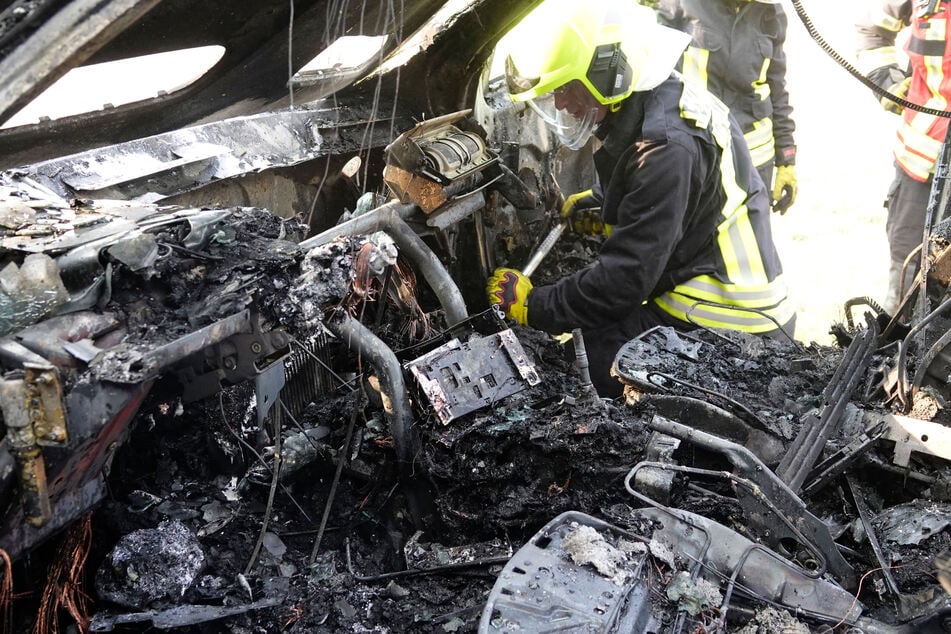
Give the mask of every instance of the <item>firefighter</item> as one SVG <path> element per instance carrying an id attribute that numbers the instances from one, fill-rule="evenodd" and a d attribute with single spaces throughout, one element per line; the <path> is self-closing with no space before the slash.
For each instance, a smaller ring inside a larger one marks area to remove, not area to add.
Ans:
<path id="1" fill-rule="evenodd" d="M 641 0 L 655 7 L 660 23 L 687 32 L 692 38 L 680 65 L 685 78 L 701 83 L 728 106 L 743 131 L 753 162 L 767 187 L 771 187 L 773 210 L 783 213 L 794 203 L 798 187 L 795 167 L 796 149 L 793 136 L 795 125 L 785 80 L 786 62 L 784 47 L 788 23 L 785 13 L 777 0 Z"/>
<path id="2" fill-rule="evenodd" d="M 948 50 L 947 30 L 948 6 L 947 2 L 912 0 L 879 0 L 857 25 L 859 66 L 876 85 L 913 103 L 945 111 L 951 101 L 951 57 Z M 902 114 L 893 153 L 896 174 L 886 197 L 887 217 L 886 227 L 890 256 L 888 288 L 883 308 L 893 315 L 900 302 L 900 289 L 907 289 L 917 270 L 917 262 L 911 261 L 905 267 L 905 260 L 921 244 L 935 164 L 947 131 L 948 119 L 900 107 L 886 97 L 880 101 L 888 111 Z M 895 45 L 898 33 L 911 26 L 910 36 L 905 46 L 908 62 L 906 67 L 901 66 Z"/>
<path id="3" fill-rule="evenodd" d="M 602 144 L 593 156 L 601 187 L 584 197 L 599 199 L 606 235 L 595 263 L 551 285 L 533 288 L 531 281 L 515 269 L 497 269 L 487 283 L 488 298 L 519 323 L 557 334 L 581 327 L 589 357 L 593 383 L 603 397 L 619 396 L 622 386 L 609 374 L 615 355 L 623 344 L 653 326 L 664 325 L 690 330 L 700 326 L 774 335 L 782 325 L 790 335 L 794 318 L 771 233 L 768 194 L 754 167 L 740 130 L 725 105 L 706 91 L 683 81 L 673 70 L 690 37 L 657 23 L 653 11 L 628 0 L 548 0 L 516 26 L 513 48 L 506 60 L 506 78 L 513 101 L 528 103 L 568 147 L 582 147 L 593 132 Z"/>

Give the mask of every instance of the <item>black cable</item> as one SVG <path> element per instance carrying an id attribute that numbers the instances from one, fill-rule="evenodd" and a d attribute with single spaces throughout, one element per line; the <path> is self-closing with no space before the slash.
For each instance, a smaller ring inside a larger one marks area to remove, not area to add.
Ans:
<path id="1" fill-rule="evenodd" d="M 897 375 L 897 385 L 898 395 L 903 407 L 907 411 L 908 404 L 906 384 L 907 369 L 905 365 L 905 358 L 907 347 L 912 338 L 921 331 L 948 308 L 951 307 L 951 299 L 946 299 L 937 307 L 926 316 L 913 328 L 909 332 L 900 342 L 896 361 L 898 374 Z"/>
<path id="2" fill-rule="evenodd" d="M 781 333 L 795 346 L 801 351 L 805 351 L 804 346 L 793 338 L 776 319 L 767 313 L 764 309 L 744 307 L 706 300 L 691 298 L 694 302 L 686 312 L 685 315 L 687 321 L 692 324 L 699 327 L 704 327 L 691 318 L 691 314 L 698 306 L 703 305 L 736 311 L 753 313 L 763 317 L 771 322 L 776 326 L 776 330 Z"/>
<path id="3" fill-rule="evenodd" d="M 343 446 L 341 448 L 332 484 L 325 503 L 325 507 L 311 553 L 309 562 L 312 566 L 315 563 L 333 504 L 343 469 L 344 464 L 348 462 L 347 457 L 350 447 L 356 422 L 363 410 L 364 403 L 358 402 L 354 406 L 346 432 Z"/>
<path id="4" fill-rule="evenodd" d="M 862 296 L 849 299 L 844 304 L 844 308 L 846 315 L 847 323 L 850 331 L 855 331 L 855 326 L 852 314 L 852 307 L 865 305 L 871 308 L 879 315 L 883 314 L 886 311 L 875 300 L 867 296 Z"/>
<path id="5" fill-rule="evenodd" d="M 813 40 L 835 61 L 848 72 L 880 97 L 887 99 L 903 107 L 927 114 L 940 117 L 951 118 L 951 111 L 934 109 L 911 102 L 899 97 L 880 87 L 854 67 L 848 60 L 843 57 L 819 34 L 799 0 L 791 0 L 797 15 Z"/>

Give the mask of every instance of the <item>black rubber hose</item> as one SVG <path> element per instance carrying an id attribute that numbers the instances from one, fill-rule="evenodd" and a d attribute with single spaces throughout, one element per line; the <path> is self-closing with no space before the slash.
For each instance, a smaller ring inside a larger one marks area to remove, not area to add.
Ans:
<path id="1" fill-rule="evenodd" d="M 878 96 L 889 100 L 903 107 L 927 114 L 940 117 L 951 118 L 951 111 L 939 110 L 916 104 L 899 97 L 880 87 L 863 74 L 841 55 L 819 34 L 802 5 L 800 0 L 791 0 L 798 17 L 812 38 L 829 56 L 854 77 L 868 87 Z"/>
<path id="2" fill-rule="evenodd" d="M 414 460 L 420 448 L 420 441 L 413 428 L 415 421 L 403 376 L 402 367 L 392 350 L 381 340 L 360 322 L 344 310 L 337 310 L 325 323 L 330 331 L 341 340 L 352 350 L 362 355 L 374 369 L 379 380 L 381 393 L 384 399 L 384 409 L 393 439 L 395 452 L 403 475 L 411 475 L 414 471 Z"/>

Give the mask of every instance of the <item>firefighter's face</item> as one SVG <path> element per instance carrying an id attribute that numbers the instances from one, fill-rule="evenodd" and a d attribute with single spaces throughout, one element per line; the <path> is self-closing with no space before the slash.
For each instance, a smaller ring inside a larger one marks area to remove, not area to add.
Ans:
<path id="1" fill-rule="evenodd" d="M 555 106 L 558 110 L 565 110 L 581 121 L 592 108 L 598 110 L 595 121 L 599 123 L 604 117 L 607 111 L 607 107 L 601 105 L 597 101 L 580 81 L 574 80 L 558 88 L 553 91 Z"/>

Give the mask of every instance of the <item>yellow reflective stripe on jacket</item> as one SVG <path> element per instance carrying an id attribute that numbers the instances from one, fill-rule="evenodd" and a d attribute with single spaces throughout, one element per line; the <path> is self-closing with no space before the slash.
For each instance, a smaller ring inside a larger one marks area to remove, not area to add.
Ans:
<path id="1" fill-rule="evenodd" d="M 753 92 L 759 97 L 761 101 L 764 101 L 770 97 L 770 87 L 767 81 L 767 74 L 770 62 L 770 58 L 764 58 L 759 77 L 752 84 Z"/>
<path id="2" fill-rule="evenodd" d="M 744 307 L 714 306 L 705 303 L 701 300 L 670 290 L 654 299 L 655 304 L 667 313 L 678 319 L 704 327 L 737 330 L 750 333 L 762 333 L 772 331 L 785 324 L 793 317 L 794 311 L 787 300 L 776 306 L 754 310 L 748 310 Z"/>
<path id="3" fill-rule="evenodd" d="M 929 135 L 927 131 L 934 120 L 933 116 L 917 112 L 915 117 L 909 117 L 897 132 L 897 141 L 894 152 L 896 159 L 908 173 L 922 182 L 928 179 L 941 148 L 942 142 Z"/>
<path id="4" fill-rule="evenodd" d="M 763 284 L 768 282 L 762 260 L 760 256 L 758 242 L 749 219 L 747 206 L 743 203 L 734 214 L 723 220 L 717 229 L 718 233 L 718 246 L 726 268 L 726 273 L 731 281 L 738 284 L 751 285 Z"/>
<path id="5" fill-rule="evenodd" d="M 718 246 L 730 281 L 739 284 L 764 284 L 768 282 L 755 233 L 750 222 L 745 201 L 748 194 L 739 186 L 736 178 L 729 110 L 721 101 L 705 91 L 699 93 L 689 81 L 685 81 L 680 104 L 681 116 L 686 120 L 693 120 L 698 127 L 710 130 L 722 151 L 720 163 L 721 183 L 727 198 L 721 213 L 722 219 L 717 229 Z"/>
<path id="6" fill-rule="evenodd" d="M 745 133 L 744 137 L 747 143 L 754 165 L 758 167 L 763 165 L 773 160 L 775 153 L 775 144 L 773 132 L 773 123 L 771 119 L 767 117 L 755 122 L 753 130 Z"/>
<path id="7" fill-rule="evenodd" d="M 874 16 L 871 21 L 873 25 L 889 31 L 900 32 L 905 25 L 900 19 L 893 16 L 884 11 L 876 11 Z"/>
<path id="8" fill-rule="evenodd" d="M 683 77 L 690 81 L 696 82 L 696 84 L 705 88 L 708 86 L 708 73 L 709 51 L 705 49 L 689 45 L 683 55 Z"/>
<path id="9" fill-rule="evenodd" d="M 773 133 L 773 121 L 767 117 L 753 123 L 754 129 L 744 134 L 754 165 L 758 167 L 772 161 L 775 155 L 775 143 Z M 708 84 L 708 65 L 710 52 L 705 49 L 689 46 L 685 52 L 683 58 L 683 77 L 698 86 L 706 88 Z M 769 99 L 771 92 L 767 80 L 767 76 L 770 60 L 764 58 L 760 76 L 752 84 L 753 91 L 762 100 Z"/>
<path id="10" fill-rule="evenodd" d="M 948 80 L 945 73 L 945 60 L 947 28 L 947 18 L 934 18 L 927 21 L 927 26 L 915 23 L 911 37 L 913 43 L 917 42 L 921 46 L 910 52 L 915 70 L 908 99 L 929 108 L 946 111 L 949 102 L 946 96 Z M 910 176 L 924 182 L 929 178 L 941 149 L 944 137 L 943 123 L 935 116 L 906 108 L 902 114 L 902 124 L 898 130 L 898 140 L 894 153 L 896 160 Z M 937 44 L 941 54 L 923 54 L 932 51 L 929 43 Z"/>
<path id="11" fill-rule="evenodd" d="M 685 80 L 680 106 L 682 117 L 711 132 L 722 151 L 720 163 L 721 183 L 726 198 L 717 230 L 717 243 L 724 265 L 727 282 L 708 275 L 701 275 L 684 282 L 653 300 L 661 309 L 678 319 L 710 327 L 735 329 L 753 333 L 767 332 L 776 329 L 777 325 L 761 314 L 744 309 L 752 308 L 762 310 L 782 324 L 791 319 L 794 311 L 787 299 L 787 292 L 782 276 L 769 280 L 746 204 L 748 193 L 738 183 L 728 108 L 722 102 L 706 92 L 701 92 Z M 728 305 L 721 307 L 700 303 L 704 301 Z"/>
<path id="12" fill-rule="evenodd" d="M 925 105 L 940 110 L 945 110 L 948 102 L 943 94 L 942 85 L 944 78 L 943 66 L 944 62 L 944 54 L 940 55 L 929 55 L 923 56 L 926 72 L 925 79 L 932 95 Z M 947 32 L 947 20 L 936 20 L 930 20 L 929 27 L 926 31 L 928 40 L 945 43 Z"/>
<path id="13" fill-rule="evenodd" d="M 888 46 L 874 49 L 870 49 L 859 51 L 857 55 L 857 67 L 866 75 L 875 70 L 886 66 L 899 65 L 899 58 L 896 46 Z"/>

